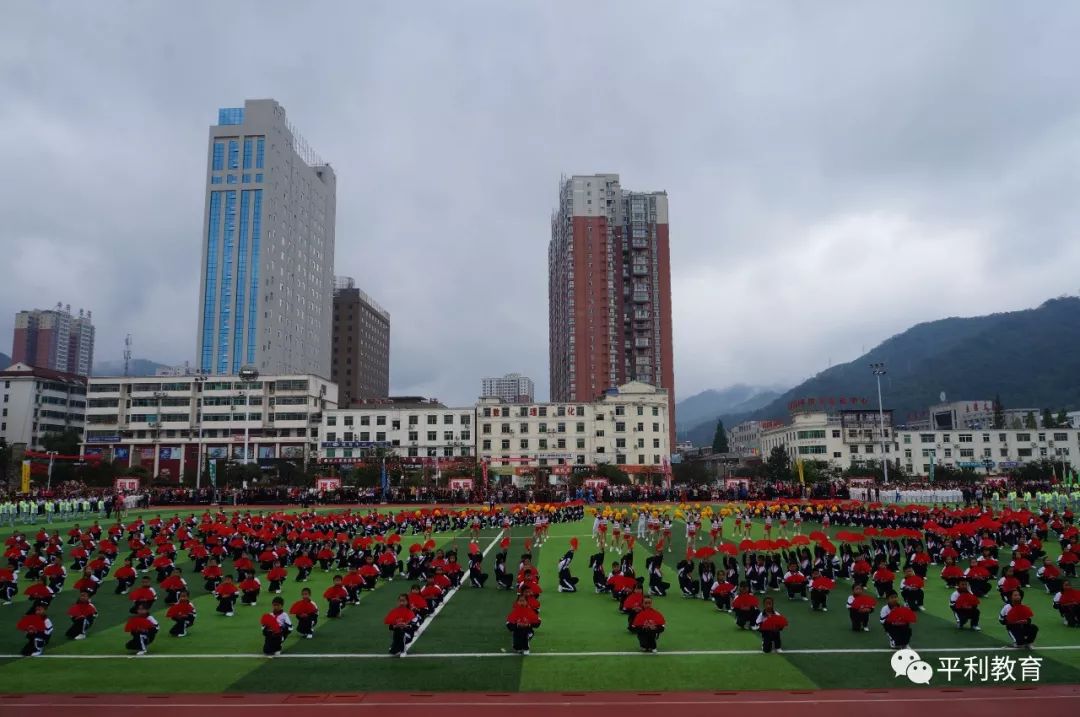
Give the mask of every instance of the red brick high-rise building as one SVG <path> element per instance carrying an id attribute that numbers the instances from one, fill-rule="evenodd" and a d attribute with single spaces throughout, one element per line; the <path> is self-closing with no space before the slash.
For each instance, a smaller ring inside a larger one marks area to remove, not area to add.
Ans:
<path id="1" fill-rule="evenodd" d="M 92 370 L 95 333 L 90 312 L 80 310 L 77 317 L 72 315 L 70 308 L 57 303 L 56 310 L 39 310 L 21 311 L 16 315 L 12 346 L 12 362 L 88 377 Z"/>
<path id="2" fill-rule="evenodd" d="M 608 389 L 635 379 L 668 390 L 670 435 L 674 442 L 674 397 L 668 209 L 667 192 L 635 192 L 622 189 L 616 173 L 567 177 L 560 184 L 559 205 L 552 218 L 552 234 L 549 246 L 549 336 L 551 401 L 593 401 Z"/>

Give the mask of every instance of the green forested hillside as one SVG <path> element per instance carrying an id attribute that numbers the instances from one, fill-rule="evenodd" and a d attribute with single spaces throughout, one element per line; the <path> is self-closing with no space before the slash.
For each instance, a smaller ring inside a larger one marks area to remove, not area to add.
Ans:
<path id="1" fill-rule="evenodd" d="M 786 419 L 790 400 L 826 396 L 864 396 L 876 399 L 876 387 L 869 363 L 884 361 L 889 369 L 883 385 L 885 407 L 894 409 L 898 421 L 935 403 L 943 390 L 950 400 L 990 399 L 999 394 L 1004 407 L 1069 408 L 1080 406 L 1080 298 L 1068 297 L 1049 300 L 1037 308 L 970 318 L 950 318 L 919 324 L 889 339 L 853 361 L 827 369 L 780 396 L 761 410 L 722 417 L 728 426 L 747 419 Z M 686 436 L 697 444 L 711 441 L 716 419 L 712 419 L 691 430 Z"/>

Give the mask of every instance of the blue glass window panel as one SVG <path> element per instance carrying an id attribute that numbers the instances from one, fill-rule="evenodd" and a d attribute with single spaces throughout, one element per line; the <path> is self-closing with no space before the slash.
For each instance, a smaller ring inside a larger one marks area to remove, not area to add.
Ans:
<path id="1" fill-rule="evenodd" d="M 236 299 L 234 322 L 232 363 L 232 374 L 238 374 L 241 369 L 243 338 L 245 283 L 246 278 L 248 235 L 251 191 L 242 191 L 241 195 L 240 226 L 237 260 Z"/>
<path id="2" fill-rule="evenodd" d="M 223 179 L 221 175 L 216 175 L 211 177 L 211 185 L 218 185 L 222 184 Z"/>
<path id="3" fill-rule="evenodd" d="M 214 142 L 212 160 L 212 171 L 221 171 L 224 167 L 224 153 L 225 149 L 224 142 L 217 141 L 219 142 Z"/>
<path id="4" fill-rule="evenodd" d="M 265 137 L 258 137 L 256 144 L 256 168 L 260 169 L 264 168 L 265 142 Z"/>
<path id="5" fill-rule="evenodd" d="M 237 184 L 238 180 L 237 175 L 231 174 L 226 176 L 226 183 L 232 185 Z"/>
<path id="6" fill-rule="evenodd" d="M 256 173 L 255 176 L 255 182 L 258 183 L 262 183 L 263 181 L 263 173 Z"/>
<path id="7" fill-rule="evenodd" d="M 223 253 L 220 306 L 218 328 L 218 373 L 223 374 L 227 373 L 229 368 L 228 359 L 230 322 L 232 306 L 233 276 L 233 258 L 236 224 L 236 191 L 227 191 L 225 199 L 225 213 L 223 237 Z"/>
<path id="8" fill-rule="evenodd" d="M 262 190 L 253 190 L 254 201 L 251 230 L 251 276 L 248 317 L 247 364 L 254 364 L 255 360 L 257 305 L 259 286 L 261 216 Z"/>
<path id="9" fill-rule="evenodd" d="M 239 125 L 244 123 L 244 108 L 219 108 L 218 125 Z"/>
<path id="10" fill-rule="evenodd" d="M 252 167 L 252 163 L 253 157 L 252 158 L 253 141 L 253 137 L 244 137 L 243 164 L 243 169 L 249 169 Z"/>
<path id="11" fill-rule="evenodd" d="M 251 174 L 245 172 L 242 176 L 241 182 L 246 184 L 251 182 Z"/>
<path id="12" fill-rule="evenodd" d="M 203 300 L 203 330 L 200 361 L 200 370 L 207 372 L 213 371 L 213 335 L 216 297 L 217 289 L 217 270 L 221 196 L 222 192 L 212 192 L 210 204 L 207 234 L 207 254 L 205 270 L 205 288 Z"/>
<path id="13" fill-rule="evenodd" d="M 228 142 L 228 169 L 239 169 L 239 144 L 238 140 L 233 139 Z"/>

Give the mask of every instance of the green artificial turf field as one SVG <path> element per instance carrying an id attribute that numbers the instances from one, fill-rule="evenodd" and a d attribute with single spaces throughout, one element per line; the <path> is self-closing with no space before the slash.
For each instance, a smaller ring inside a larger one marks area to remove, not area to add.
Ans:
<path id="1" fill-rule="evenodd" d="M 507 692 L 522 690 L 716 690 L 911 687 L 891 671 L 887 637 L 873 618 L 870 633 L 851 633 L 844 605 L 851 583 L 839 580 L 827 613 L 811 613 L 807 602 L 791 602 L 776 592 L 777 607 L 791 622 L 783 634 L 785 654 L 761 655 L 758 633 L 736 629 L 732 616 L 717 611 L 711 603 L 679 596 L 674 565 L 686 551 L 680 523 L 664 565 L 674 589 L 654 604 L 668 619 L 658 655 L 642 654 L 611 597 L 593 593 L 587 562 L 596 545 L 591 538 L 591 517 L 575 524 L 552 524 L 548 542 L 532 551 L 541 573 L 543 623 L 526 658 L 513 653 L 504 623 L 513 595 L 495 589 L 491 579 L 483 590 L 462 587 L 422 629 L 405 659 L 388 658 L 389 634 L 382 621 L 408 583 L 382 583 L 336 621 L 327 620 L 321 595 L 332 575 L 316 569 L 308 583 L 323 612 L 315 640 L 288 639 L 283 656 L 271 660 L 260 655 L 262 640 L 258 621 L 273 597 L 264 592 L 257 607 L 237 606 L 235 618 L 217 615 L 215 600 L 204 592 L 183 552 L 177 558 L 190 582 L 200 617 L 185 639 L 170 638 L 160 600 L 154 612 L 165 627 L 145 657 L 130 657 L 124 648 L 128 598 L 112 594 L 115 582 L 109 577 L 94 600 L 101 614 L 86 640 L 75 642 L 62 635 L 69 623 L 65 611 L 75 598 L 69 587 L 55 601 L 50 614 L 57 628 L 44 658 L 14 658 L 24 641 L 14 625 L 25 610 L 25 597 L 0 612 L 0 692 L 315 692 L 385 690 L 417 691 L 456 690 Z M 936 668 L 941 657 L 1024 657 L 1029 653 L 1006 648 L 1007 635 L 996 619 L 1000 603 L 995 590 L 983 600 L 983 632 L 957 631 L 948 606 L 948 592 L 932 565 L 927 581 L 926 612 L 920 613 L 911 646 Z M 1033 608 L 1041 632 L 1033 655 L 1041 659 L 1040 682 L 1080 683 L 1080 630 L 1064 627 L 1039 584 L 1030 586 L 1025 602 Z M 558 594 L 555 564 L 577 536 L 581 545 L 571 569 L 581 580 L 578 594 Z M 513 528 L 508 565 L 514 569 L 532 527 Z M 454 542 L 463 556 L 469 538 L 445 534 L 434 536 L 443 548 Z M 302 584 L 287 581 L 282 593 L 287 607 L 298 597 Z M 951 680 L 953 687 L 994 683 L 957 674 Z M 501 533 L 493 529 L 482 532 L 481 549 L 494 546 Z M 644 574 L 645 548 L 635 550 L 637 574 Z M 493 547 L 484 563 L 487 573 L 493 569 Z M 1047 541 L 1047 549 L 1056 557 L 1057 544 Z M 945 680 L 936 675 L 932 686 L 941 687 Z M 820 528 L 807 522 L 804 533 Z M 66 532 L 70 523 L 53 525 Z M 418 538 L 404 537 L 406 547 Z"/>

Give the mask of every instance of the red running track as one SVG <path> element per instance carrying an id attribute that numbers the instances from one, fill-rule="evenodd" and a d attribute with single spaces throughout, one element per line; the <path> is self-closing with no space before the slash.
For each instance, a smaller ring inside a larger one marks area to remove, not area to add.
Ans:
<path id="1" fill-rule="evenodd" d="M 655 716 L 664 711 L 684 717 L 714 717 L 723 709 L 751 710 L 755 717 L 790 717 L 794 714 L 816 714 L 827 710 L 830 717 L 909 717 L 917 712 L 922 717 L 993 717 L 1027 712 L 1056 715 L 1075 714 L 1080 710 L 1080 685 L 1051 685 L 1008 688 L 837 690 L 771 692 L 511 693 L 407 693 L 148 695 L 0 695 L 0 717 L 111 717 L 119 713 L 127 717 L 184 717 L 226 713 L 233 717 L 266 717 L 302 715 L 341 717 L 370 714 L 391 717 L 437 713 L 453 717 L 504 717 L 511 708 L 515 717 L 542 717 L 558 711 L 561 717 L 596 717 L 598 710 L 615 709 L 620 717 Z"/>

